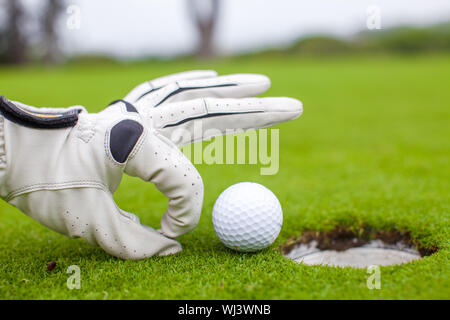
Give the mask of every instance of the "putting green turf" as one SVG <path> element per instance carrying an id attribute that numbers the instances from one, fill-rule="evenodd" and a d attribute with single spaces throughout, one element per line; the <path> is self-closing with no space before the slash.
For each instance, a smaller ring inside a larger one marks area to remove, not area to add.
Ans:
<path id="1" fill-rule="evenodd" d="M 270 60 L 261 58 L 202 63 L 187 61 L 92 65 L 71 65 L 59 68 L 28 67 L 24 68 L 0 68 L 0 93 L 9 98 L 40 106 L 64 106 L 83 103 L 90 111 L 98 111 L 111 101 L 121 97 L 137 83 L 165 74 L 196 68 L 213 68 L 221 73 L 254 72 L 267 74 L 273 80 L 268 96 L 286 95 L 302 99 L 305 113 L 296 121 L 280 125 L 280 170 L 276 176 L 260 176 L 260 165 L 198 165 L 205 184 L 205 199 L 201 221 L 194 231 L 180 238 L 184 251 L 174 256 L 153 258 L 139 262 L 118 260 L 78 239 L 74 240 L 48 230 L 5 203 L 0 203 L 0 299 L 236 299 L 409 299 L 450 298 L 450 265 L 449 260 L 450 216 L 450 142 L 450 56 L 403 57 L 403 58 L 373 57 L 319 60 L 296 58 Z M 381 290 L 369 290 L 366 285 L 367 273 L 363 270 L 299 265 L 281 256 L 277 249 L 292 236 L 297 236 L 306 230 L 327 230 L 344 225 L 357 229 L 364 228 L 408 230 L 421 245 L 441 248 L 436 254 L 406 265 L 381 268 Z M 280 198 L 284 211 L 284 223 L 279 239 L 269 248 L 257 254 L 239 254 L 224 248 L 214 233 L 211 221 L 211 212 L 215 199 L 227 186 L 241 181 L 254 181 L 266 185 Z M 132 178 L 125 178 L 115 197 L 122 209 L 139 214 L 143 223 L 158 227 L 161 214 L 166 208 L 166 199 L 152 186 Z M 77 290 L 66 289 L 67 269 L 71 264 L 81 267 L 82 288 Z M 54 259 L 58 264 L 53 271 L 46 271 L 46 264 Z"/>

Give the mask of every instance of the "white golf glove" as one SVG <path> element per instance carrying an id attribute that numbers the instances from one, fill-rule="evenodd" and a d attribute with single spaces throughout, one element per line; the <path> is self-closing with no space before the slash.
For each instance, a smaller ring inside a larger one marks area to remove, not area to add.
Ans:
<path id="1" fill-rule="evenodd" d="M 82 106 L 74 106 L 66 109 L 36 108 L 0 97 L 0 196 L 35 220 L 53 230 L 71 237 L 80 237 L 94 245 L 98 245 L 111 255 L 124 259 L 141 259 L 155 255 L 173 254 L 181 250 L 181 245 L 173 239 L 193 229 L 199 221 L 203 198 L 203 183 L 196 169 L 180 151 L 178 146 L 225 133 L 227 129 L 245 129 L 266 127 L 297 118 L 303 112 L 300 101 L 288 98 L 242 98 L 257 95 L 267 90 L 270 85 L 268 78 L 260 75 L 233 75 L 218 77 L 214 71 L 191 71 L 161 78 L 139 85 L 122 100 L 116 101 L 100 113 L 88 113 Z M 119 185 L 123 173 L 139 177 L 154 184 L 169 200 L 168 208 L 161 219 L 161 228 L 157 230 L 141 224 L 138 217 L 122 210 L 115 203 L 112 196 Z M 199 135 L 192 132 L 196 120 L 202 122 L 203 132 Z"/>

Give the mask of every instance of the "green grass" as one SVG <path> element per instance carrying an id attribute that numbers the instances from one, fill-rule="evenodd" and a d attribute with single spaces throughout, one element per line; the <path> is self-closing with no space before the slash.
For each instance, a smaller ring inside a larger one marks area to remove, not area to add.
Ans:
<path id="1" fill-rule="evenodd" d="M 242 59 L 205 63 L 189 61 L 93 65 L 71 65 L 60 68 L 29 67 L 0 69 L 0 93 L 9 98 L 40 106 L 67 106 L 73 104 L 83 104 L 91 111 L 99 111 L 111 101 L 121 97 L 137 83 L 168 73 L 197 68 L 214 68 L 221 73 L 254 72 L 267 74 L 273 80 L 268 96 L 295 96 L 304 102 L 304 113 L 300 119 L 280 126 L 280 170 L 276 176 L 260 176 L 258 165 L 202 165 L 198 167 L 205 184 L 205 199 L 201 221 L 194 231 L 180 238 L 184 250 L 178 255 L 135 262 L 118 260 L 78 239 L 73 240 L 46 229 L 4 202 L 0 206 L 0 299 L 318 299 L 450 299 L 450 198 L 450 125 L 450 56 L 428 56 L 403 58 L 371 57 L 333 60 L 296 59 L 292 58 L 282 60 Z M 369 290 L 366 286 L 366 270 L 299 265 L 279 255 L 278 248 L 292 236 L 297 236 L 306 230 L 328 230 L 340 225 L 361 228 L 408 230 L 421 245 L 440 248 L 436 254 L 406 265 L 381 268 L 381 290 Z M 238 254 L 224 248 L 214 233 L 211 221 L 211 210 L 217 196 L 228 186 L 241 181 L 254 181 L 266 185 L 280 198 L 284 211 L 284 226 L 274 246 L 255 254 Z M 125 178 L 115 197 L 120 206 L 139 215 L 144 223 L 158 227 L 160 216 L 166 207 L 166 201 L 154 187 L 134 179 Z M 68 265 L 79 265 L 82 273 L 82 290 L 67 290 Z M 52 272 L 46 270 L 47 263 L 53 259 L 59 263 Z"/>

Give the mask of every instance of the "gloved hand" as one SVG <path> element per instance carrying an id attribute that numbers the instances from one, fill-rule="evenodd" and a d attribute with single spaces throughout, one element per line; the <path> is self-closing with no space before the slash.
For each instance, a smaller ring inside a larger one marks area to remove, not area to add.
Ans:
<path id="1" fill-rule="evenodd" d="M 155 255 L 173 254 L 181 250 L 181 245 L 173 239 L 193 229 L 199 221 L 203 200 L 203 183 L 196 169 L 176 146 L 197 140 L 196 135 L 177 134 L 177 128 L 190 132 L 196 119 L 201 120 L 204 129 L 213 128 L 224 134 L 226 129 L 266 127 L 298 117 L 302 113 L 301 104 L 296 100 L 288 98 L 236 99 L 261 93 L 271 85 L 266 77 L 257 75 L 233 75 L 221 77 L 210 71 L 193 71 L 161 78 L 142 84 L 129 93 L 123 100 L 117 101 L 100 113 L 88 113 L 81 105 L 65 109 L 35 108 L 0 97 L 0 196 L 35 220 L 53 230 L 71 237 L 80 237 L 94 245 L 98 245 L 111 255 L 125 259 L 141 259 Z M 162 218 L 159 231 L 141 224 L 138 217 L 122 210 L 115 203 L 112 196 L 119 185 L 123 173 L 139 177 L 154 184 L 169 200 L 168 208 Z M 209 138 L 205 129 L 198 139 Z"/>

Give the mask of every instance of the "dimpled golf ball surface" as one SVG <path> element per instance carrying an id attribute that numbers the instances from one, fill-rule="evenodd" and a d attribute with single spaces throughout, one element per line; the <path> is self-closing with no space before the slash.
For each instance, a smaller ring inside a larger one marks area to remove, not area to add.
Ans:
<path id="1" fill-rule="evenodd" d="M 230 248 L 238 251 L 247 252 L 253 252 L 266 248 L 275 241 L 281 229 L 283 218 L 282 209 L 279 201 L 275 195 L 267 188 L 257 183 L 243 182 L 231 186 L 221 193 L 215 203 L 213 210 L 213 224 L 216 234 L 225 245 Z"/>

